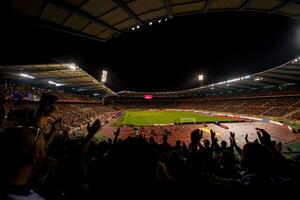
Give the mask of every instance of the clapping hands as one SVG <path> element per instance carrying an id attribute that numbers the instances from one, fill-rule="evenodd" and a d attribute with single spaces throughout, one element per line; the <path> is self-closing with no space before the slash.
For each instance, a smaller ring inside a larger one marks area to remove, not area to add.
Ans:
<path id="1" fill-rule="evenodd" d="M 89 124 L 91 123 L 88 123 L 87 128 L 89 134 L 94 134 L 92 135 L 96 134 L 101 127 L 101 123 L 99 119 L 96 119 L 92 125 Z"/>

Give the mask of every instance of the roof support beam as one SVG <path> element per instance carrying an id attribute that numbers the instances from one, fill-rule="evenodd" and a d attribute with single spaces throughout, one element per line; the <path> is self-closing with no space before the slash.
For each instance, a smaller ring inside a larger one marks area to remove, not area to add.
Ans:
<path id="1" fill-rule="evenodd" d="M 298 71 L 300 69 L 300 65 L 294 64 L 292 65 L 287 65 L 280 68 L 286 70 L 291 70 L 292 69 L 293 70 L 294 69 Z"/>
<path id="2" fill-rule="evenodd" d="M 35 75 L 32 73 L 39 73 L 46 72 L 44 73 L 56 71 L 70 70 L 68 69 L 64 67 L 65 68 L 60 68 L 44 69 L 35 69 L 37 68 L 33 69 L 27 68 L 26 70 L 26 68 L 22 70 L 20 68 L 10 69 L 0 69 L 0 73 L 13 73 L 11 72 L 16 73 L 29 73 Z"/>
<path id="3" fill-rule="evenodd" d="M 61 81 L 74 79 L 83 78 L 87 76 L 75 76 L 61 77 L 53 75 L 49 76 L 44 75 L 46 76 L 45 77 L 41 77 L 35 78 L 35 80 L 39 80 L 50 79 L 54 81 Z"/>
<path id="4" fill-rule="evenodd" d="M 120 8 L 127 13 L 130 17 L 134 19 L 139 26 L 140 24 L 140 26 L 144 24 L 142 20 L 137 17 L 139 16 L 136 16 L 136 15 L 122 0 L 113 0 L 118 6 Z"/>
<path id="5" fill-rule="evenodd" d="M 250 89 L 250 87 L 248 85 L 241 83 L 232 82 L 230 85 L 231 86 L 227 86 L 230 88 L 231 87 L 242 88 L 246 89 Z"/>
<path id="6" fill-rule="evenodd" d="M 281 3 L 273 8 L 269 13 L 272 14 L 270 13 L 274 13 L 281 8 L 295 1 L 293 0 L 283 0 L 282 3 Z"/>
<path id="7" fill-rule="evenodd" d="M 272 73 L 281 74 L 293 75 L 291 76 L 295 75 L 299 75 L 300 77 L 300 70 L 287 70 L 289 69 L 284 70 L 278 69 L 274 69 L 276 70 L 272 71 Z"/>
<path id="8" fill-rule="evenodd" d="M 41 19 L 37 19 L 31 16 L 15 12 L 14 14 L 21 20 L 25 22 L 24 23 L 30 24 L 39 27 L 44 28 L 55 31 L 70 34 L 79 37 L 80 37 L 92 40 L 99 42 L 103 42 L 106 40 L 90 35 L 86 34 L 82 32 L 60 25 Z"/>
<path id="9" fill-rule="evenodd" d="M 94 84 L 93 82 L 89 80 L 90 81 L 82 81 L 74 83 L 75 82 L 65 82 L 67 83 L 61 82 L 63 84 L 67 84 L 61 87 L 75 87 L 90 86 L 97 86 L 95 82 Z M 98 87 L 100 87 L 99 85 Z"/>
<path id="10" fill-rule="evenodd" d="M 293 76 L 278 74 L 269 72 L 267 73 L 262 74 L 263 77 L 268 77 L 278 79 L 286 80 L 286 82 L 290 80 L 295 80 L 300 81 L 300 77 L 298 76 Z"/>
<path id="11" fill-rule="evenodd" d="M 253 0 L 245 0 L 243 4 L 242 4 L 238 10 L 239 11 L 243 11 L 243 10 L 248 8 L 252 1 Z"/>
<path id="12" fill-rule="evenodd" d="M 208 12 L 210 5 L 211 7 L 212 1 L 213 0 L 207 0 L 205 4 L 203 12 L 204 14 Z"/>
<path id="13" fill-rule="evenodd" d="M 121 33 L 121 31 L 108 24 L 103 21 L 102 21 L 96 17 L 84 11 L 83 11 L 77 7 L 70 4 L 63 0 L 46 0 L 47 2 L 52 4 L 65 10 L 71 12 L 75 14 L 83 17 L 95 23 L 105 27 L 117 33 Z"/>
<path id="14" fill-rule="evenodd" d="M 167 13 L 170 19 L 171 18 L 173 17 L 172 9 L 170 5 L 170 0 L 163 0 L 163 2 L 165 6 Z"/>

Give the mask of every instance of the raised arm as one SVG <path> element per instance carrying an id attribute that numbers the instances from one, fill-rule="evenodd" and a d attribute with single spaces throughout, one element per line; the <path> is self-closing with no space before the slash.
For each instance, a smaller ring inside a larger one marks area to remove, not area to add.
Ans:
<path id="1" fill-rule="evenodd" d="M 250 143 L 248 139 L 248 134 L 245 135 L 245 140 L 247 144 Z"/>
<path id="2" fill-rule="evenodd" d="M 88 149 L 93 139 L 95 134 L 99 131 L 101 127 L 101 123 L 99 119 L 96 119 L 92 125 L 90 127 L 90 123 L 88 123 L 87 129 L 88 133 L 82 145 L 81 146 L 80 151 L 80 155 L 84 155 Z"/>
<path id="3" fill-rule="evenodd" d="M 242 150 L 237 144 L 235 138 L 235 133 L 234 132 L 230 132 L 230 142 L 232 147 L 234 147 L 239 154 L 242 155 Z"/>
<path id="4" fill-rule="evenodd" d="M 55 120 L 51 127 L 50 131 L 45 137 L 45 148 L 49 148 L 48 147 L 52 142 L 55 136 L 55 135 L 57 132 L 58 127 L 61 127 L 61 118 L 58 118 L 60 119 Z"/>
<path id="5" fill-rule="evenodd" d="M 113 145 L 117 144 L 119 135 L 120 133 L 120 127 L 114 132 L 114 136 Z"/>

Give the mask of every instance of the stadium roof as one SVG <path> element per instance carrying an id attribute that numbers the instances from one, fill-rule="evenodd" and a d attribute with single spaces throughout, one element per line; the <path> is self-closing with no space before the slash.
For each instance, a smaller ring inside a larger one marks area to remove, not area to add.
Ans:
<path id="1" fill-rule="evenodd" d="M 12 0 L 11 8 L 14 14 L 16 14 L 17 18 L 40 26 L 100 41 L 106 41 L 116 36 L 133 28 L 138 28 L 149 23 L 170 18 L 177 16 L 198 13 L 233 11 L 248 11 L 263 12 L 288 16 L 298 20 L 300 17 L 300 0 L 25 0 Z"/>
<path id="2" fill-rule="evenodd" d="M 100 96 L 105 96 L 116 95 L 113 91 L 91 76 L 79 67 L 72 63 L 68 63 L 66 64 L 53 64 L 31 65 L 2 66 L 0 66 L 0 70 L 1 78 L 17 81 L 25 82 L 29 84 L 40 86 L 44 88 L 52 88 L 61 89 L 69 91 L 76 93 L 81 93 L 85 94 L 90 93 L 96 94 Z"/>
<path id="3" fill-rule="evenodd" d="M 274 68 L 265 71 L 228 80 L 220 82 L 191 89 L 178 91 L 160 92 L 144 92 L 124 91 L 118 92 L 118 96 L 123 97 L 144 97 L 145 94 L 149 94 L 158 97 L 179 97 L 200 96 L 214 94 L 226 93 L 230 91 L 236 92 L 248 90 L 253 89 L 263 89 L 278 86 L 291 85 L 300 83 L 300 58 L 297 58 L 289 62 Z"/>

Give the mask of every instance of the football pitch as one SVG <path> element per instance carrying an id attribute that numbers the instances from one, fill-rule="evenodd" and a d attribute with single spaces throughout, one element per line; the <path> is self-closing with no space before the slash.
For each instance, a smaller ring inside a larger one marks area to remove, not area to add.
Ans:
<path id="1" fill-rule="evenodd" d="M 145 126 L 149 125 L 162 124 L 181 123 L 181 119 L 183 118 L 187 119 L 188 118 L 194 118 L 196 123 L 197 122 L 229 122 L 234 121 L 234 120 L 227 118 L 211 116 L 199 113 L 180 111 L 125 111 L 121 117 L 115 122 L 114 126 L 125 126 L 129 125 L 138 126 Z M 190 121 L 193 122 L 193 120 Z"/>

